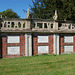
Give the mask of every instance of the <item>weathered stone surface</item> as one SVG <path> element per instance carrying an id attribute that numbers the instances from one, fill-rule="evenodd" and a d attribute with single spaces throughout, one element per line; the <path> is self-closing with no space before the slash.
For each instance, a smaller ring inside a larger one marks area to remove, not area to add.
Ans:
<path id="1" fill-rule="evenodd" d="M 1 24 L 0 25 L 2 25 L 0 28 L 1 32 L 29 32 L 33 33 L 34 32 L 43 32 L 56 33 L 75 33 L 75 24 L 70 21 L 55 21 L 57 20 L 53 21 L 55 20 L 45 19 L 25 19 L 11 18 L 13 19 L 7 18 L 2 18 L 1 20 L 0 18 Z M 12 28 L 12 24 L 14 24 L 13 26 Z"/>
<path id="2" fill-rule="evenodd" d="M 20 36 L 7 36 L 7 43 L 20 43 Z"/>
<path id="3" fill-rule="evenodd" d="M 38 36 L 37 38 L 39 39 L 37 40 L 39 44 L 40 43 L 48 43 L 48 36 Z"/>
<path id="4" fill-rule="evenodd" d="M 64 48 L 64 53 L 69 53 L 73 52 L 73 45 L 67 45 L 69 46 L 65 45 Z"/>
<path id="5" fill-rule="evenodd" d="M 49 47 L 47 46 L 38 46 L 38 53 L 49 53 Z"/>
<path id="6" fill-rule="evenodd" d="M 20 46 L 10 46 L 12 47 L 7 47 L 7 54 L 10 55 L 19 55 L 20 53 Z"/>

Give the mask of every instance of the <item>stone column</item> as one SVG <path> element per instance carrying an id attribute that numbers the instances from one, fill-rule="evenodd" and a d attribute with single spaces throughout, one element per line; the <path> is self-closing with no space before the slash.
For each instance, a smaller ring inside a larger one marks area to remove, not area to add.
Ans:
<path id="1" fill-rule="evenodd" d="M 10 29 L 11 27 L 11 21 L 10 23 Z"/>
<path id="2" fill-rule="evenodd" d="M 47 23 L 47 27 L 50 31 L 51 27 L 51 23 Z"/>
<path id="3" fill-rule="evenodd" d="M 15 25 L 16 27 L 16 23 L 14 21 L 14 28 L 16 28 Z"/>
<path id="4" fill-rule="evenodd" d="M 35 22 L 35 28 L 37 28 L 37 22 Z"/>
<path id="5" fill-rule="evenodd" d="M 31 33 L 26 33 L 25 36 L 25 56 L 32 56 L 32 37 Z"/>
<path id="6" fill-rule="evenodd" d="M 72 28 L 72 23 L 71 25 L 71 30 Z"/>
<path id="7" fill-rule="evenodd" d="M 32 34 L 30 32 L 29 37 L 29 56 L 32 56 Z"/>
<path id="8" fill-rule="evenodd" d="M 8 22 L 6 22 L 6 28 L 8 28 Z"/>
<path id="9" fill-rule="evenodd" d="M 60 43 L 59 38 L 59 34 L 54 34 L 54 54 L 59 55 L 59 49 L 60 51 L 59 46 L 59 41 Z"/>
<path id="10" fill-rule="evenodd" d="M 54 21 L 53 25 L 53 29 L 56 30 L 58 30 L 58 22 Z"/>
<path id="11" fill-rule="evenodd" d="M 49 23 L 47 23 L 47 27 L 49 30 Z"/>
<path id="12" fill-rule="evenodd" d="M 21 29 L 23 29 L 23 22 L 21 22 Z"/>
<path id="13" fill-rule="evenodd" d="M 42 27 L 44 30 L 44 24 L 43 22 Z"/>
<path id="14" fill-rule="evenodd" d="M 27 20 L 25 22 L 25 27 L 26 29 L 30 29 L 31 27 L 31 21 Z"/>
<path id="15" fill-rule="evenodd" d="M 25 35 L 25 56 L 28 56 L 27 44 L 27 32 Z"/>

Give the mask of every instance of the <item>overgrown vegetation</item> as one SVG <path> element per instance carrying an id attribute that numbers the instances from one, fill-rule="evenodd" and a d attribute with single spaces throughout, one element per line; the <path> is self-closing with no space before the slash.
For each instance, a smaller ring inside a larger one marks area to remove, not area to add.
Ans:
<path id="1" fill-rule="evenodd" d="M 48 19 L 52 19 L 52 18 L 54 15 L 54 11 L 57 10 L 58 12 L 58 17 L 59 15 L 58 19 L 61 20 L 65 19 L 75 21 L 75 0 L 32 0 L 33 4 L 33 6 L 29 5 L 31 6 L 31 11 L 32 13 L 31 14 L 32 18 L 37 18 Z"/>
<path id="2" fill-rule="evenodd" d="M 14 58 L 4 59 L 0 59 L 0 75 L 74 75 L 75 73 L 75 54 L 66 54 L 64 55 L 55 56 L 53 55 L 43 55 L 28 57 L 22 57 Z"/>
<path id="3" fill-rule="evenodd" d="M 15 13 L 12 9 L 8 9 L 5 11 L 0 12 L 0 16 L 1 14 L 3 18 L 20 18 L 16 12 Z"/>

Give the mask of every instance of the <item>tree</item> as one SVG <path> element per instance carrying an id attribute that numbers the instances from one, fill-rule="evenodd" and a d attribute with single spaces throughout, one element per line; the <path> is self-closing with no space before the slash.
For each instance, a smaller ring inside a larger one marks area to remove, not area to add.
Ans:
<path id="1" fill-rule="evenodd" d="M 71 20 L 75 20 L 75 0 L 33 0 L 35 1 L 32 0 L 33 4 L 33 6 L 30 5 L 32 13 L 31 12 L 32 18 L 37 18 L 48 19 L 52 19 L 53 15 L 54 15 L 54 11 L 57 10 L 58 12 L 58 17 L 59 15 L 58 19 L 61 20 L 66 19 Z"/>
<path id="2" fill-rule="evenodd" d="M 9 18 L 19 18 L 19 17 L 16 12 L 15 12 L 11 9 L 7 9 L 6 11 L 0 12 L 0 13 L 2 16 L 2 17 L 6 18 L 4 17 Z"/>
<path id="3" fill-rule="evenodd" d="M 75 21 L 75 0 L 63 0 L 63 7 L 64 17 L 69 20 Z"/>

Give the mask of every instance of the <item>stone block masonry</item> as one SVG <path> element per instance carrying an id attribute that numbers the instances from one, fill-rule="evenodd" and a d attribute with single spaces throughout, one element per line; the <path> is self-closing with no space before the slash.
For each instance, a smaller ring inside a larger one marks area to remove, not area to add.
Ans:
<path id="1" fill-rule="evenodd" d="M 75 51 L 75 23 L 74 23 L 71 21 L 62 21 L 55 19 L 55 14 L 54 16 L 54 20 L 46 19 L 28 19 L 30 18 L 25 19 L 11 18 L 13 19 L 9 18 L 0 18 L 0 30 L 1 34 L 0 38 L 1 40 L 0 45 L 2 45 L 2 46 L 0 53 L 0 57 L 5 58 L 19 57 L 22 56 L 30 56 L 34 55 L 47 53 L 48 54 L 53 54 L 53 53 L 57 55 L 67 53 L 74 53 Z"/>

